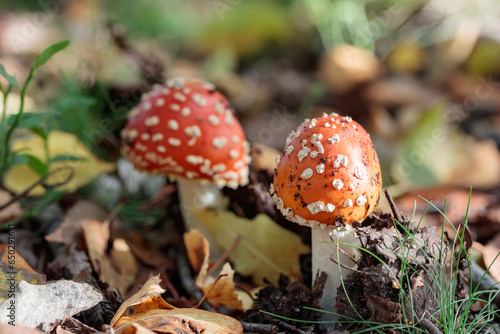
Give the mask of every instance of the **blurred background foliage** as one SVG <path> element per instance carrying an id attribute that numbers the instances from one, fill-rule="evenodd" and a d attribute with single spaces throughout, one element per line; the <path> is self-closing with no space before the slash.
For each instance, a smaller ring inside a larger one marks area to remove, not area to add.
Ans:
<path id="1" fill-rule="evenodd" d="M 301 0 L 267 1 L 263 0 L 135 1 L 84 1 L 66 0 L 12 1 L 0 0 L 0 64 L 21 83 L 27 77 L 30 60 L 48 45 L 66 39 L 71 41 L 69 48 L 59 54 L 38 73 L 26 96 L 26 112 L 57 112 L 45 126 L 74 134 L 98 157 L 115 163 L 119 157 L 119 134 L 125 123 L 127 113 L 150 87 L 171 77 L 203 77 L 215 83 L 228 97 L 235 108 L 250 141 L 281 150 L 287 134 L 305 118 L 332 112 L 350 115 L 368 129 L 378 150 L 384 172 L 384 185 L 391 187 L 395 195 L 418 189 L 445 186 L 495 190 L 500 181 L 500 31 L 498 24 L 500 2 L 493 0 L 470 1 L 410 0 Z M 7 107 L 7 115 L 16 113 L 16 91 L 12 91 Z M 17 138 L 27 135 L 18 131 Z"/>

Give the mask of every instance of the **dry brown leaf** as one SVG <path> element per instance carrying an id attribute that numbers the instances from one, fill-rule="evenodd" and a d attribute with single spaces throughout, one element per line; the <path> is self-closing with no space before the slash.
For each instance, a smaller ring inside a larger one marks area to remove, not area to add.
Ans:
<path id="1" fill-rule="evenodd" d="M 20 216 L 22 213 L 21 207 L 18 201 L 16 201 L 0 211 L 0 224 L 3 224 L 13 220 L 14 219 Z M 0 190 L 0 206 L 3 205 L 12 199 L 12 197 L 10 193 L 4 190 Z"/>
<path id="2" fill-rule="evenodd" d="M 118 289 L 124 296 L 135 278 L 138 267 L 132 254 L 126 243 L 118 241 L 118 245 L 121 245 L 121 250 L 114 250 L 115 258 L 115 263 L 106 252 L 107 246 L 109 239 L 109 227 L 98 220 L 88 219 L 84 219 L 79 222 L 80 229 L 82 229 L 90 260 L 94 270 L 98 273 L 101 280 Z M 126 260 L 125 262 L 119 260 L 119 257 Z"/>
<path id="3" fill-rule="evenodd" d="M 101 174 L 113 171 L 115 168 L 115 164 L 102 161 L 92 154 L 89 150 L 76 136 L 72 134 L 54 130 L 50 132 L 47 143 L 49 152 L 51 158 L 62 155 L 66 155 L 77 156 L 83 160 L 71 160 L 55 162 L 50 165 L 50 171 L 54 170 L 63 166 L 71 166 L 74 170 L 74 176 L 65 184 L 57 188 L 62 190 L 73 191 L 88 183 Z M 40 176 L 26 164 L 12 166 L 6 173 L 4 179 L 5 187 L 15 193 L 20 193 L 40 179 Z M 45 150 L 45 144 L 41 137 L 37 136 L 31 136 L 33 137 L 18 139 L 12 142 L 12 151 L 22 151 L 35 156 L 42 161 L 46 161 Z M 52 175 L 47 179 L 47 183 L 52 184 L 63 182 L 69 176 L 63 172 Z M 28 193 L 32 196 L 40 196 L 45 194 L 45 188 L 39 185 Z"/>
<path id="4" fill-rule="evenodd" d="M 138 265 L 136 259 L 131 250 L 129 246 L 124 239 L 118 238 L 113 241 L 113 246 L 110 252 L 112 262 L 114 267 L 117 268 L 121 275 L 121 276 L 128 277 L 134 279 L 138 271 Z"/>
<path id="5" fill-rule="evenodd" d="M 135 324 L 163 333 L 177 333 L 194 334 L 198 333 L 211 334 L 239 334 L 243 333 L 243 329 L 240 323 L 235 319 L 224 315 L 197 309 L 189 308 L 180 308 L 171 310 L 151 310 L 141 313 L 136 313 L 130 316 L 124 317 L 114 326 L 116 334 L 124 334 L 129 327 Z"/>
<path id="6" fill-rule="evenodd" d="M 103 221 L 108 217 L 108 212 L 96 203 L 86 200 L 80 200 L 73 205 L 67 212 L 63 221 L 59 227 L 52 233 L 45 236 L 45 240 L 52 242 L 57 242 L 69 245 L 76 244 L 80 244 L 81 235 L 82 231 L 79 225 L 80 220 L 85 219 L 94 219 L 99 221 Z"/>
<path id="7" fill-rule="evenodd" d="M 208 269 L 209 262 L 209 244 L 206 238 L 204 238 L 200 231 L 196 229 L 193 229 L 188 232 L 184 233 L 184 240 L 189 261 L 191 265 L 195 272 L 200 273 L 206 273 Z"/>
<path id="8" fill-rule="evenodd" d="M 9 246 L 4 244 L 0 244 L 0 256 L 1 260 L 0 267 L 0 303 L 2 303 L 8 296 L 13 284 L 22 281 L 26 281 L 32 284 L 40 284 L 45 282 L 45 275 L 40 274 L 31 268 L 24 258 L 14 251 L 14 254 L 9 254 L 9 250 L 13 251 L 7 247 Z"/>
<path id="9" fill-rule="evenodd" d="M 158 334 L 138 324 L 134 323 L 128 327 L 123 330 L 122 334 Z"/>
<path id="10" fill-rule="evenodd" d="M 158 274 L 157 276 L 150 277 L 138 292 L 133 295 L 122 304 L 111 321 L 110 325 L 113 327 L 122 316 L 126 309 L 130 307 L 145 303 L 152 298 L 161 296 L 166 290 L 162 289 L 160 286 L 161 280 Z M 169 304 L 165 302 L 161 304 L 168 306 L 171 309 L 175 308 Z"/>
<path id="11" fill-rule="evenodd" d="M 483 259 L 487 268 L 490 267 L 489 273 L 496 281 L 500 282 L 500 255 L 499 257 L 500 249 L 500 232 L 493 239 L 489 241 L 483 249 L 482 254 L 483 252 Z"/>
<path id="12" fill-rule="evenodd" d="M 208 294 L 207 298 L 213 305 L 222 304 L 239 310 L 243 310 L 243 305 L 238 295 L 235 290 L 235 284 L 233 280 L 234 272 L 229 263 L 226 263 L 219 274 L 227 274 L 227 276 L 222 278 L 214 285 L 216 277 L 208 276 L 209 260 L 209 243 L 198 229 L 193 229 L 184 234 L 184 240 L 191 265 L 195 268 L 200 268 L 196 281 L 196 285 L 202 290 L 204 294 Z"/>

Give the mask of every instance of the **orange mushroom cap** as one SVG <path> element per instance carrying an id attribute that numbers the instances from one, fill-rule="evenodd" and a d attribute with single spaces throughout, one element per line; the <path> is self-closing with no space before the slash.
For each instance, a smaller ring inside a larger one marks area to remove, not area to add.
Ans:
<path id="1" fill-rule="evenodd" d="M 289 135 L 283 153 L 277 157 L 277 165 L 271 190 L 272 195 L 283 215 L 292 221 L 308 226 L 334 225 L 338 226 L 351 225 L 356 222 L 360 222 L 372 212 L 377 204 L 381 193 L 382 179 L 378 157 L 369 135 L 360 125 L 349 117 L 341 117 L 336 114 L 326 115 L 306 121 Z"/>
<path id="2" fill-rule="evenodd" d="M 148 172 L 210 181 L 219 186 L 237 187 L 248 184 L 249 146 L 242 128 L 226 98 L 210 83 L 185 82 L 177 78 L 168 82 L 166 86 L 156 85 L 151 92 L 144 94 L 138 106 L 130 113 L 127 124 L 122 133 L 122 151 L 137 169 Z"/>

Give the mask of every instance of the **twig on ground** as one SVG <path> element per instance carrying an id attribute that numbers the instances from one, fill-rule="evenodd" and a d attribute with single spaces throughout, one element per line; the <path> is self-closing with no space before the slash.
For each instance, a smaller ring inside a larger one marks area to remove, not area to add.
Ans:
<path id="1" fill-rule="evenodd" d="M 42 185 L 45 189 L 50 189 L 58 187 L 63 185 L 70 181 L 73 177 L 75 172 L 73 167 L 69 166 L 63 166 L 56 168 L 49 172 L 43 176 L 38 180 L 27 188 L 22 192 L 13 197 L 7 202 L 1 205 L 0 206 L 0 211 L 6 208 L 15 202 L 27 196 L 31 190 L 38 186 L 38 185 Z M 70 173 L 66 179 L 58 183 L 50 184 L 45 183 L 46 179 L 51 176 L 63 170 L 69 170 Z"/>
<path id="2" fill-rule="evenodd" d="M 383 189 L 384 193 L 389 203 L 391 210 L 394 219 L 407 228 L 410 227 L 410 222 L 405 220 L 406 219 L 397 208 L 393 199 L 388 190 L 389 189 Z"/>
<path id="3" fill-rule="evenodd" d="M 424 329 L 430 334 L 443 334 L 443 332 L 436 327 L 430 320 L 426 319 L 422 319 L 420 322 L 423 328 Z"/>
<path id="4" fill-rule="evenodd" d="M 235 239 L 233 243 L 219 258 L 215 263 L 213 263 L 207 273 L 207 277 L 211 276 L 216 269 L 222 265 L 236 248 L 238 245 L 241 239 L 241 235 L 238 235 Z"/>
<path id="5" fill-rule="evenodd" d="M 275 318 L 274 317 L 271 321 L 278 326 L 283 328 L 288 332 L 298 334 L 306 334 L 306 333 L 295 326 L 287 323 L 279 319 Z"/>
<path id="6" fill-rule="evenodd" d="M 185 249 L 183 246 L 179 250 L 176 257 L 179 275 L 182 283 L 183 288 L 187 291 L 190 296 L 197 300 L 201 300 L 204 296 L 202 292 L 196 286 L 194 281 L 192 277 L 190 268 Z M 206 300 L 201 304 L 200 308 L 204 309 L 211 312 L 217 312 Z"/>
<path id="7" fill-rule="evenodd" d="M 261 334 L 276 334 L 279 332 L 279 328 L 276 325 L 272 324 L 262 324 L 256 323 L 240 322 L 245 332 L 249 332 Z"/>

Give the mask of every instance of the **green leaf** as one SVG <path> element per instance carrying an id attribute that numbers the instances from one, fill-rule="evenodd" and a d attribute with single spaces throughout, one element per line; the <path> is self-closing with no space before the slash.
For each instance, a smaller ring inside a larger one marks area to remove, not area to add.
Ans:
<path id="1" fill-rule="evenodd" d="M 16 79 L 12 76 L 6 73 L 4 66 L 0 64 L 0 75 L 2 75 L 9 83 L 11 85 L 19 89 L 19 84 L 18 84 Z"/>
<path id="2" fill-rule="evenodd" d="M 60 51 L 64 50 L 70 43 L 70 41 L 63 41 L 54 44 L 50 46 L 41 52 L 35 59 L 32 65 L 32 70 L 33 72 L 43 65 L 55 54 Z"/>
<path id="3" fill-rule="evenodd" d="M 8 125 L 13 126 L 15 123 L 17 118 L 20 117 L 20 118 L 16 126 L 16 128 L 30 128 L 38 126 L 45 120 L 45 115 L 42 113 L 24 113 L 21 115 L 11 115 L 8 120 Z"/>
<path id="4" fill-rule="evenodd" d="M 34 171 L 41 176 L 43 176 L 48 173 L 48 169 L 46 164 L 38 158 L 32 155 L 28 154 L 24 154 L 26 157 L 28 161 L 27 163 L 30 168 Z"/>
<path id="5" fill-rule="evenodd" d="M 9 163 L 11 166 L 18 165 L 28 164 L 28 159 L 26 155 L 22 154 L 14 154 L 9 162 Z"/>
<path id="6" fill-rule="evenodd" d="M 33 126 L 35 127 L 30 127 L 30 131 L 34 134 L 37 135 L 43 139 L 46 139 L 48 135 L 48 134 L 45 130 L 45 129 L 40 126 Z"/>
<path id="7" fill-rule="evenodd" d="M 87 159 L 78 156 L 67 154 L 62 154 L 64 155 L 60 155 L 50 158 L 49 163 L 59 162 L 66 161 L 82 161 Z"/>

